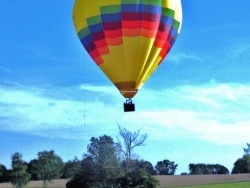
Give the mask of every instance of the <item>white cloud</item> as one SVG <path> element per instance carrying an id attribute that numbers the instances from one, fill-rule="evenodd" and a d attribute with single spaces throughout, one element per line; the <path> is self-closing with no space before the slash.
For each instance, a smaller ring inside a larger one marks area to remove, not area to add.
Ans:
<path id="1" fill-rule="evenodd" d="M 83 90 L 94 92 L 98 92 L 103 93 L 110 95 L 114 95 L 114 96 L 118 94 L 118 91 L 114 88 L 116 87 L 108 86 L 99 86 L 85 85 L 83 84 L 79 87 Z"/>
<path id="2" fill-rule="evenodd" d="M 215 107 L 221 107 L 229 105 L 232 103 L 249 105 L 247 104 L 250 100 L 249 96 L 250 94 L 250 90 L 249 86 L 238 84 L 213 84 L 209 85 L 205 85 L 201 87 L 193 87 L 187 86 L 181 87 L 180 91 L 180 95 L 186 96 L 185 97 L 185 98 L 202 103 Z M 234 107 L 234 105 L 231 106 Z"/>
<path id="3" fill-rule="evenodd" d="M 197 62 L 203 61 L 203 58 L 201 57 L 202 56 L 194 53 L 191 53 L 179 52 L 177 53 L 177 52 L 175 53 L 171 55 L 171 53 L 167 58 L 167 60 L 169 60 L 175 63 L 179 63 L 188 61 Z"/>
<path id="4" fill-rule="evenodd" d="M 250 38 L 243 37 L 241 38 L 235 38 L 230 41 L 228 41 L 229 44 L 223 48 L 222 53 L 223 51 L 223 56 L 227 58 L 229 60 L 233 59 L 234 62 L 236 58 L 238 61 L 238 63 L 240 59 L 245 58 L 248 60 L 249 59 L 250 47 L 249 43 L 250 39 Z"/>
<path id="5" fill-rule="evenodd" d="M 113 86 L 108 87 L 91 86 L 91 85 L 72 88 L 67 88 L 74 91 L 73 93 L 85 92 L 86 97 L 84 100 L 74 99 L 74 96 L 66 97 L 58 96 L 57 99 L 49 97 L 48 93 L 54 90 L 42 91 L 38 88 L 0 88 L 0 117 L 4 123 L 0 129 L 9 129 L 15 131 L 23 131 L 32 134 L 40 134 L 51 136 L 51 132 L 57 129 L 61 130 L 60 134 L 52 136 L 65 137 L 74 139 L 81 135 L 88 136 L 95 133 L 115 135 L 117 132 L 117 123 L 130 129 L 135 130 L 142 127 L 148 133 L 151 139 L 165 140 L 170 137 L 204 140 L 220 144 L 244 144 L 249 141 L 250 129 L 249 130 L 250 120 L 249 114 L 250 110 L 250 86 L 239 84 L 212 84 L 200 86 L 181 86 L 176 88 L 160 90 L 156 91 L 145 88 L 140 92 L 136 98 L 136 112 L 128 113 L 124 113 L 122 107 L 122 98 Z M 69 129 L 73 131 L 69 135 Z M 150 95 L 153 91 L 154 95 Z M 80 129 L 85 131 L 77 131 Z"/>

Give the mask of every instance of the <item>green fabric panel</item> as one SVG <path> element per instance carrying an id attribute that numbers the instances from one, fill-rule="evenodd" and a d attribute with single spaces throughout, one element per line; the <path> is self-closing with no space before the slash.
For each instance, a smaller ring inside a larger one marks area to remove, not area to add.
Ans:
<path id="1" fill-rule="evenodd" d="M 100 8 L 101 10 L 101 14 L 108 14 L 121 12 L 121 8 L 120 5 L 112 5 L 110 6 L 104 6 Z"/>
<path id="2" fill-rule="evenodd" d="M 180 22 L 179 22 L 175 20 L 174 19 L 173 26 L 174 28 L 178 29 L 180 25 Z"/>
<path id="3" fill-rule="evenodd" d="M 162 4 L 162 0 L 143 0 L 143 3 L 141 4 L 155 5 L 161 6 Z"/>
<path id="4" fill-rule="evenodd" d="M 78 35 L 79 39 L 81 39 L 90 34 L 90 32 L 88 28 L 88 27 L 85 28 L 79 31 L 77 35 Z"/>
<path id="5" fill-rule="evenodd" d="M 89 26 L 92 25 L 94 25 L 102 22 L 101 16 L 99 15 L 95 16 L 92 17 L 88 18 L 87 17 L 87 22 Z"/>
<path id="6" fill-rule="evenodd" d="M 121 4 L 141 4 L 142 2 L 142 0 L 121 0 Z"/>
<path id="7" fill-rule="evenodd" d="M 173 18 L 174 18 L 174 10 L 167 8 L 163 8 L 162 11 L 162 15 L 167 16 Z"/>

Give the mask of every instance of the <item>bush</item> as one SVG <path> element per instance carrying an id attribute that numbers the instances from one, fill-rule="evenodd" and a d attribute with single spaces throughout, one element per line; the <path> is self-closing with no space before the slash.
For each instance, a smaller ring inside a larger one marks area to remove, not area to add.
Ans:
<path id="1" fill-rule="evenodd" d="M 147 172 L 143 170 L 136 170 L 138 171 L 134 171 L 127 174 L 127 176 L 123 177 L 119 179 L 118 178 L 118 183 L 120 188 L 146 188 L 144 187 L 151 188 L 157 188 L 159 185 L 159 181 L 153 177 Z"/>

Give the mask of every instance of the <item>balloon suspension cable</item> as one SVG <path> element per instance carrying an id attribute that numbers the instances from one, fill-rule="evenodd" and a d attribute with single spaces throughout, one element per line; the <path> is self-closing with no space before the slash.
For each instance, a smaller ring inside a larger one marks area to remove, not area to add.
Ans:
<path id="1" fill-rule="evenodd" d="M 126 101 L 124 103 L 124 112 L 128 112 L 135 111 L 135 104 L 133 103 L 131 98 L 130 98 L 126 99 Z"/>

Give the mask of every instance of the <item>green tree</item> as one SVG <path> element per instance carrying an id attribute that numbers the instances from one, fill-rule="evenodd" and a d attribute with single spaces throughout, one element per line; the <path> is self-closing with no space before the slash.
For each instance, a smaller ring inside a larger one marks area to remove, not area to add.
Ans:
<path id="1" fill-rule="evenodd" d="M 157 171 L 154 168 L 152 164 L 148 161 L 143 160 L 139 160 L 135 159 L 134 161 L 132 158 L 131 163 L 131 171 L 134 171 L 143 170 L 147 172 L 152 175 L 157 175 Z M 126 161 L 122 161 L 122 168 L 125 169 L 126 167 Z"/>
<path id="2" fill-rule="evenodd" d="M 244 173 L 248 173 L 248 168 L 247 159 L 244 155 L 242 158 L 237 159 L 235 163 L 234 162 L 234 166 L 231 173 L 234 174 Z"/>
<path id="3" fill-rule="evenodd" d="M 229 174 L 229 170 L 224 166 L 219 164 L 206 164 L 202 163 L 196 164 L 191 163 L 193 164 L 189 164 L 189 170 L 191 175 L 195 175 L 212 174 Z"/>
<path id="4" fill-rule="evenodd" d="M 105 135 L 98 138 L 93 137 L 90 139 L 90 143 L 87 148 L 87 154 L 83 155 L 83 159 L 81 163 L 81 168 L 78 173 L 76 173 L 72 180 L 69 181 L 66 185 L 67 188 L 131 188 L 137 188 L 142 187 L 153 188 L 158 187 L 159 183 L 155 178 L 151 176 L 151 172 L 153 174 L 155 173 L 152 165 L 150 162 L 146 161 L 131 160 L 131 163 L 133 163 L 132 167 L 128 173 L 124 173 L 121 167 L 122 166 L 121 157 L 121 147 L 119 143 L 115 143 L 111 137 Z M 126 162 L 123 162 L 124 166 L 126 166 Z"/>
<path id="5" fill-rule="evenodd" d="M 61 158 L 57 155 L 55 153 L 52 149 L 51 151 L 43 151 L 38 153 L 38 158 L 35 164 L 35 169 L 36 175 L 38 179 L 43 180 L 43 187 L 46 187 L 48 182 L 52 181 L 53 179 L 57 179 L 61 177 L 63 166 L 63 162 Z"/>
<path id="6" fill-rule="evenodd" d="M 62 178 L 71 179 L 73 179 L 76 174 L 79 173 L 79 172 L 81 168 L 81 161 L 76 157 L 75 156 L 74 160 L 69 160 L 69 161 L 65 163 L 63 170 L 63 173 Z"/>
<path id="7" fill-rule="evenodd" d="M 0 183 L 8 182 L 9 180 L 8 175 L 8 171 L 6 167 L 4 165 L 0 164 Z"/>
<path id="8" fill-rule="evenodd" d="M 190 165 L 189 163 L 189 170 L 191 175 L 202 175 L 203 173 L 203 164 L 195 164 L 191 163 Z"/>
<path id="9" fill-rule="evenodd" d="M 92 157 L 90 156 L 84 155 L 84 157 L 81 163 L 81 168 L 80 170 L 66 185 L 67 188 L 87 188 L 100 187 L 100 184 L 98 180 L 97 167 L 97 166 Z"/>
<path id="10" fill-rule="evenodd" d="M 131 172 L 131 158 L 133 149 L 138 146 L 143 146 L 144 144 L 144 142 L 147 138 L 147 134 L 144 134 L 140 135 L 140 131 L 142 130 L 138 130 L 134 132 L 132 132 L 130 131 L 125 128 L 123 128 L 119 125 L 118 124 L 119 132 L 119 133 L 123 140 L 124 149 L 122 150 L 125 155 L 126 167 L 125 172 L 126 174 L 130 172 Z"/>
<path id="11" fill-rule="evenodd" d="M 104 135 L 98 138 L 91 137 L 90 142 L 91 142 L 88 146 L 88 156 L 92 157 L 93 160 L 97 166 L 97 170 L 96 173 L 97 173 L 100 184 L 105 185 L 111 185 L 115 183 L 116 179 L 120 176 L 121 172 L 120 162 L 119 153 L 119 145 L 113 141 L 113 139 L 109 136 Z"/>
<path id="12" fill-rule="evenodd" d="M 231 173 L 233 174 L 244 173 L 250 173 L 250 145 L 248 142 L 247 144 L 247 148 L 243 148 L 244 152 L 244 154 L 242 158 L 237 159 L 235 163 L 234 162 L 234 166 Z"/>
<path id="13" fill-rule="evenodd" d="M 84 155 L 83 160 L 81 164 L 81 169 L 79 173 L 75 175 L 75 176 L 71 181 L 67 183 L 67 188 L 80 188 L 103 187 L 114 187 L 118 178 L 121 177 L 121 171 L 119 153 L 120 149 L 118 144 L 114 142 L 110 136 L 105 135 L 98 138 L 93 137 L 90 139 L 90 143 L 87 148 L 88 153 Z"/>
<path id="14" fill-rule="evenodd" d="M 166 159 L 165 160 L 157 162 L 156 166 L 155 167 L 159 175 L 174 175 L 178 166 L 178 164 L 176 164 L 172 161 L 170 161 Z"/>
<path id="15" fill-rule="evenodd" d="M 124 176 L 119 179 L 118 178 L 119 186 L 117 187 L 122 188 L 145 188 L 155 188 L 159 187 L 159 182 L 156 178 L 152 177 L 149 173 L 145 171 L 140 169 L 141 170 L 137 170 L 129 172 L 126 176 Z"/>
<path id="16" fill-rule="evenodd" d="M 134 167 L 135 165 L 135 170 L 143 170 L 147 172 L 152 175 L 157 175 L 157 172 L 154 168 L 152 164 L 153 163 L 148 162 L 150 161 L 139 160 L 141 161 L 135 160 L 134 165 L 135 163 Z"/>
<path id="17" fill-rule="evenodd" d="M 225 166 L 218 164 L 217 164 L 213 165 L 214 172 L 213 170 L 212 174 L 229 174 L 229 172 L 228 168 L 225 167 Z"/>
<path id="18" fill-rule="evenodd" d="M 22 154 L 17 152 L 16 153 L 12 155 L 12 169 L 10 175 L 10 182 L 17 188 L 21 188 L 25 186 L 29 183 L 30 175 L 30 174 L 26 172 L 27 168 L 27 165 L 23 164 L 25 163 L 22 159 Z"/>
<path id="19" fill-rule="evenodd" d="M 31 160 L 28 164 L 27 163 L 28 167 L 27 172 L 31 174 L 31 176 L 30 180 L 39 180 L 37 170 L 38 160 L 36 159 Z"/>

